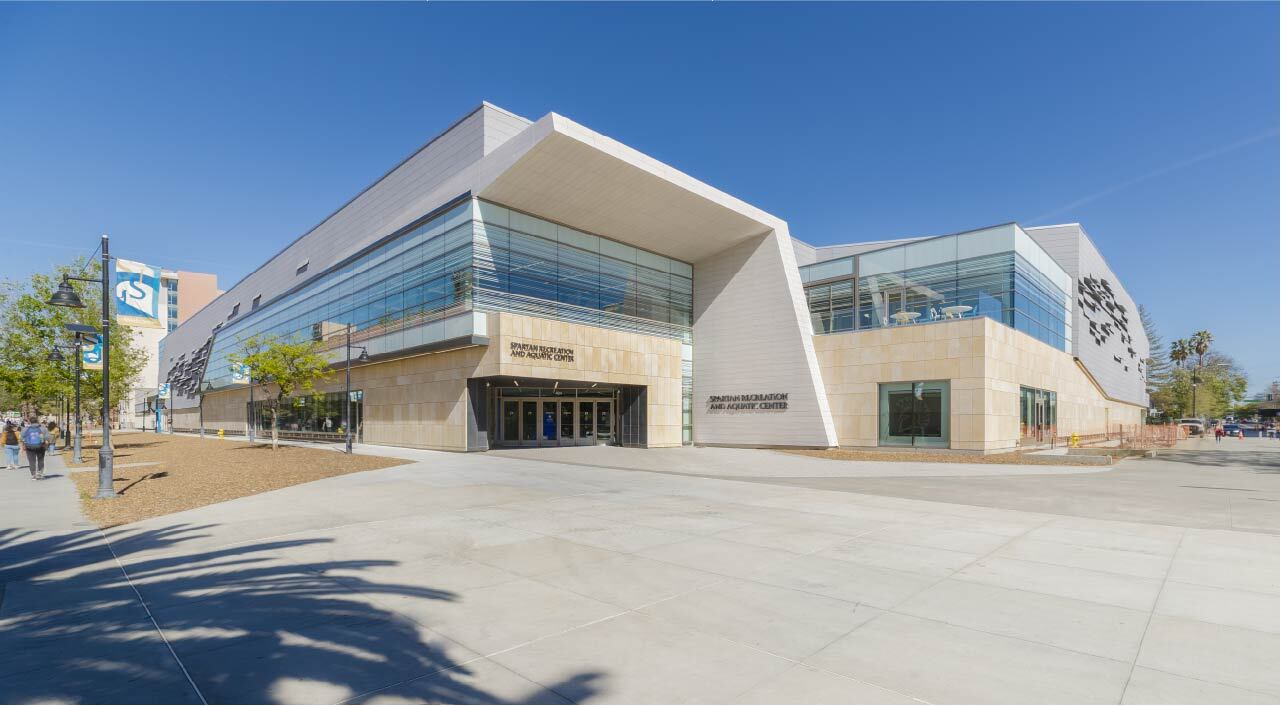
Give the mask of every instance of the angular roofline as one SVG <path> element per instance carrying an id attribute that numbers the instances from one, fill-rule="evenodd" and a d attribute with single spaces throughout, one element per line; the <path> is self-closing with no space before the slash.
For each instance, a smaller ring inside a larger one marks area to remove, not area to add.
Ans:
<path id="1" fill-rule="evenodd" d="M 506 110 L 483 100 L 480 104 L 421 145 L 322 219 L 313 226 L 287 243 L 272 255 L 261 262 L 259 266 L 244 275 L 200 309 L 187 316 L 188 321 L 193 319 L 205 309 L 216 305 L 224 295 L 228 294 L 254 274 L 261 270 L 293 246 L 305 238 L 334 217 L 340 212 L 412 159 L 428 147 L 480 111 L 489 108 L 532 124 L 529 119 Z M 315 278 L 312 276 L 300 284 L 305 284 Z"/>
<path id="2" fill-rule="evenodd" d="M 1025 231 L 1043 229 L 1072 227 L 1076 227 L 1079 231 L 1099 255 L 1105 265 L 1113 274 L 1118 281 L 1116 282 L 1138 307 L 1141 303 L 1132 295 L 1128 291 L 1121 280 L 1121 276 L 1112 266 L 1103 252 L 1090 236 L 1088 232 L 1080 222 L 1070 222 L 1062 224 L 1040 226 L 1024 228 Z"/>

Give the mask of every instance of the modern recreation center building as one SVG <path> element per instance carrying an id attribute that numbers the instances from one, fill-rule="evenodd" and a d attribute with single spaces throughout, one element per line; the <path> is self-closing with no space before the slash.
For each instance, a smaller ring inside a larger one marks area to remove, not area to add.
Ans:
<path id="1" fill-rule="evenodd" d="M 174 427 L 244 433 L 250 419 L 264 429 L 263 391 L 230 361 L 244 339 L 257 333 L 319 341 L 336 370 L 314 393 L 287 403 L 280 427 L 286 435 L 339 438 L 346 425 L 343 370 L 350 333 L 352 426 L 363 443 L 468 451 L 503 446 L 610 444 L 645 447 L 700 445 L 832 447 L 912 446 L 988 452 L 1144 422 L 1148 405 L 1143 363 L 1149 352 L 1136 307 L 1079 224 L 1026 228 L 1013 223 L 935 237 L 818 247 L 793 239 L 784 221 L 553 112 L 533 122 L 486 103 L 449 128 L 178 327 L 165 339 L 161 375 L 172 384 Z"/>

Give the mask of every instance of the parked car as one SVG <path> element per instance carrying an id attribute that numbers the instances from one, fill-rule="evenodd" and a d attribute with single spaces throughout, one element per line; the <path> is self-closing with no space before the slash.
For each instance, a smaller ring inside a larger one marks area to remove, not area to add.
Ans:
<path id="1" fill-rule="evenodd" d="M 1202 419 L 1194 418 L 1183 418 L 1178 421 L 1179 426 L 1185 428 L 1190 436 L 1203 436 L 1206 430 L 1206 426 Z"/>
<path id="2" fill-rule="evenodd" d="M 1236 437 L 1241 430 L 1240 425 L 1233 423 L 1228 423 L 1223 425 L 1223 430 L 1226 436 Z"/>

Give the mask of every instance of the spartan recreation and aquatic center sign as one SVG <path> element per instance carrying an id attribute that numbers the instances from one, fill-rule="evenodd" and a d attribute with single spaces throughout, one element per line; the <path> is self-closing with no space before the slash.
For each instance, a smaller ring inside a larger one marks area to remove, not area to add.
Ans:
<path id="1" fill-rule="evenodd" d="M 542 360 L 571 363 L 575 361 L 575 351 L 570 348 L 540 345 L 513 341 L 510 345 L 510 353 L 512 358 L 519 358 L 535 360 Z"/>
<path id="2" fill-rule="evenodd" d="M 778 411 L 784 411 L 788 409 L 788 393 L 758 393 L 754 394 L 716 395 L 709 396 L 707 401 L 708 411 L 731 412 Z"/>

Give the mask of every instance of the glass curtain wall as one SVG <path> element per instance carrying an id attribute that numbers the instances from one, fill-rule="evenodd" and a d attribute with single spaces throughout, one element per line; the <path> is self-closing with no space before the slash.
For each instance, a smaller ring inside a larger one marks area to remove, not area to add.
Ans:
<path id="1" fill-rule="evenodd" d="M 1018 227 L 1012 224 L 968 233 L 929 239 L 800 268 L 816 334 L 905 325 L 983 315 L 1029 334 L 1061 350 L 1069 350 L 1071 337 L 1068 293 L 1070 280 L 1064 271 Z"/>
<path id="2" fill-rule="evenodd" d="M 218 331 L 204 376 L 216 388 L 233 385 L 230 355 L 236 352 L 242 341 L 253 335 L 271 335 L 286 339 L 306 338 L 332 341 L 332 348 L 342 348 L 348 323 L 357 341 L 379 335 L 384 352 L 427 344 L 424 324 L 468 310 L 471 305 L 472 222 L 470 201 L 465 201 L 367 252 L 351 262 L 320 275 L 302 287 L 246 315 L 227 323 Z"/>
<path id="3" fill-rule="evenodd" d="M 280 404 L 278 429 L 281 436 L 294 436 L 312 438 L 330 436 L 335 439 L 344 438 L 346 413 L 343 392 L 308 395 L 283 399 Z M 256 400 L 253 405 L 253 416 L 259 438 L 271 435 L 271 406 L 263 400 Z M 363 391 L 353 390 L 351 406 L 353 438 L 359 442 L 363 429 Z"/>
<path id="4" fill-rule="evenodd" d="M 673 338 L 689 343 L 692 320 L 692 265 L 484 201 L 477 201 L 474 267 L 478 308 L 506 310 Z"/>
<path id="5" fill-rule="evenodd" d="M 487 202 L 469 198 L 400 233 L 346 263 L 315 276 L 303 286 L 219 326 L 203 378 L 217 389 L 244 383 L 233 375 L 230 357 L 250 335 L 329 341 L 328 347 L 340 356 L 349 324 L 355 343 L 371 345 L 370 353 L 387 353 L 430 344 L 427 324 L 472 310 L 506 311 L 676 339 L 684 343 L 682 372 L 685 409 L 692 409 L 692 265 Z M 692 440 L 691 412 L 683 422 L 685 439 Z"/>

